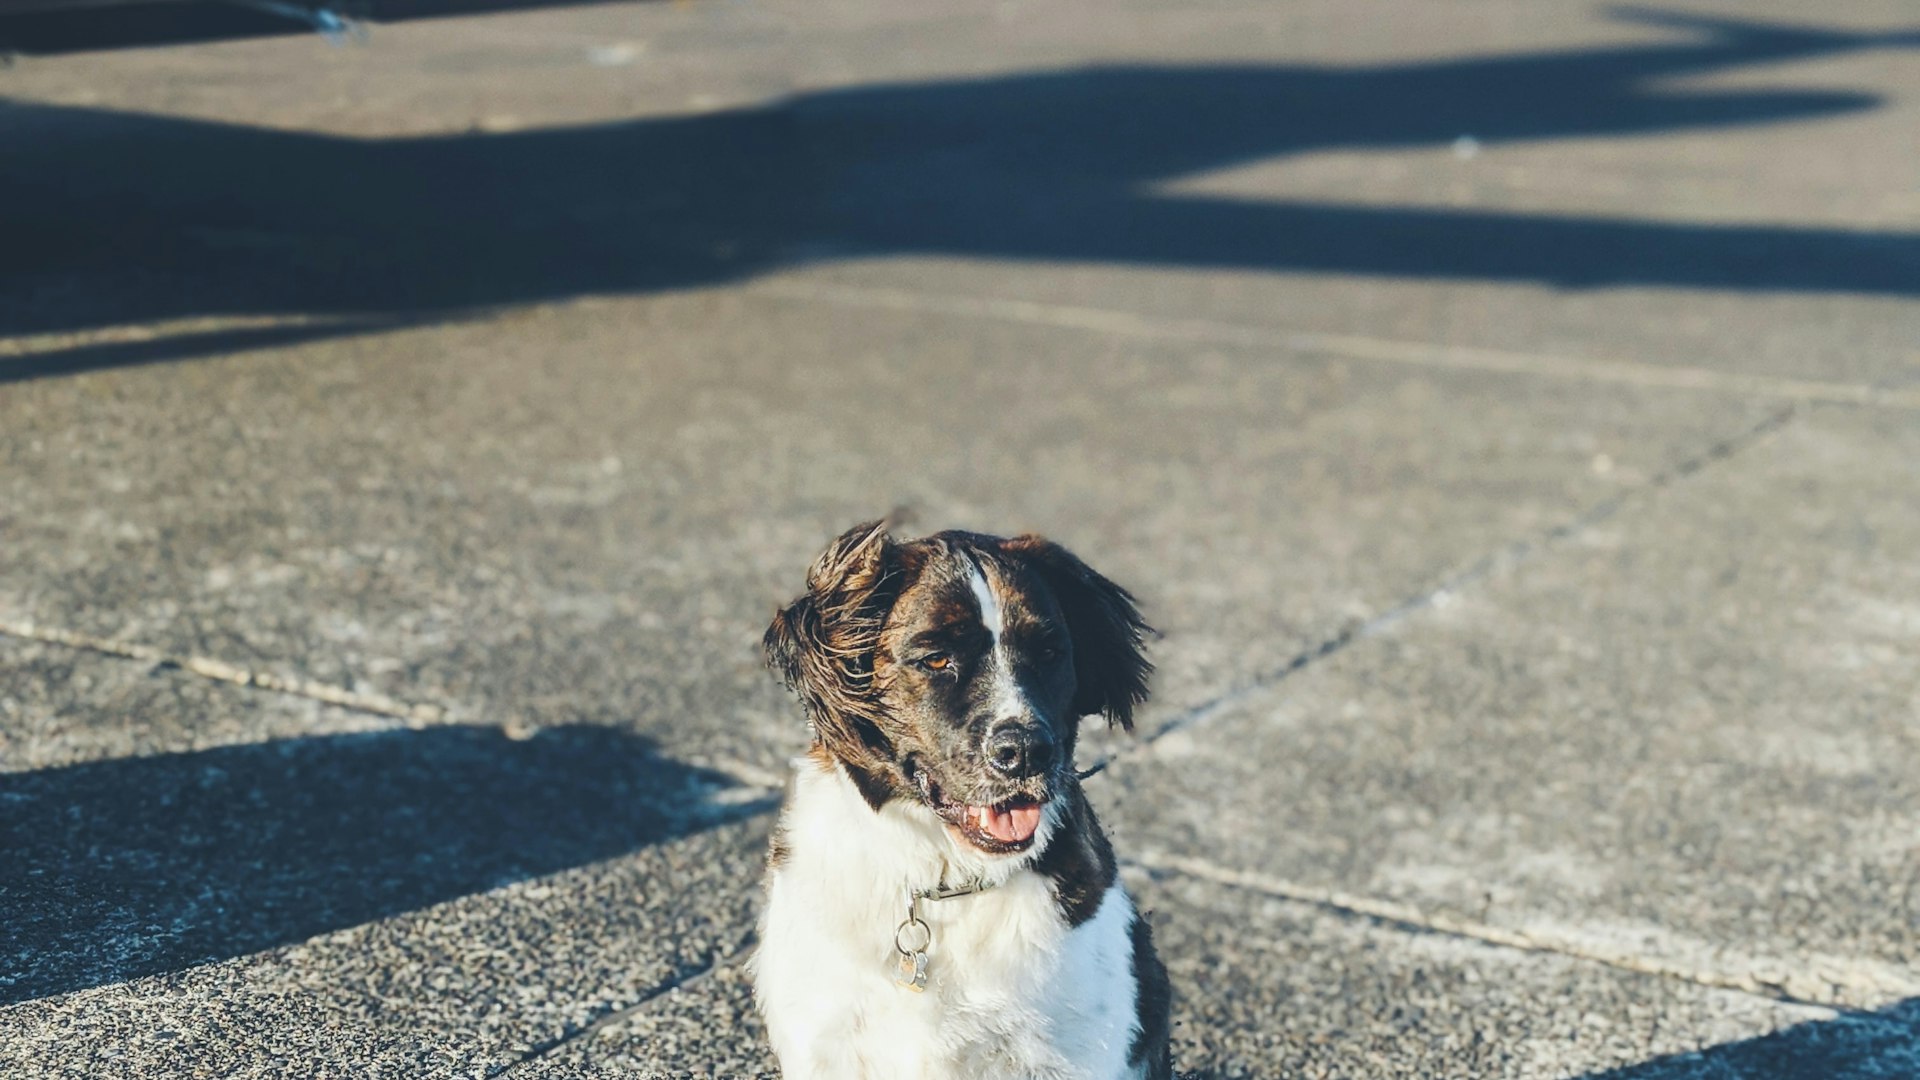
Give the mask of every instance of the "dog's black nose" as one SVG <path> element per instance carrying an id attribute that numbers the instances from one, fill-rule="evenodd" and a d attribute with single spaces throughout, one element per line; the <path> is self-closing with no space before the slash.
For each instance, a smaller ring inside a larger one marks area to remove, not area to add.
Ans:
<path id="1" fill-rule="evenodd" d="M 1003 721 L 991 729 L 985 741 L 985 755 L 994 769 L 1006 776 L 1017 779 L 1039 775 L 1052 767 L 1055 755 L 1055 741 L 1045 725 L 1031 725 L 1015 721 Z"/>

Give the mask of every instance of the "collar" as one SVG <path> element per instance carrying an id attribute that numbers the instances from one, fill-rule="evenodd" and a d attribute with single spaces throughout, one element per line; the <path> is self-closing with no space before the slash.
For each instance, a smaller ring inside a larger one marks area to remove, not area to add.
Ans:
<path id="1" fill-rule="evenodd" d="M 998 887 L 1000 882 L 989 882 L 981 878 L 957 885 L 948 885 L 943 882 L 930 888 L 916 890 L 912 895 L 917 899 L 924 899 L 937 901 L 986 892 Z"/>
<path id="2" fill-rule="evenodd" d="M 997 888 L 1001 882 L 988 882 L 982 877 L 957 885 L 948 885 L 943 881 L 933 887 L 908 891 L 905 919 L 895 928 L 894 946 L 899 959 L 895 983 L 903 988 L 918 993 L 926 988 L 928 977 L 929 953 L 933 943 L 932 927 L 917 913 L 920 900 L 937 901 L 979 894 Z"/>

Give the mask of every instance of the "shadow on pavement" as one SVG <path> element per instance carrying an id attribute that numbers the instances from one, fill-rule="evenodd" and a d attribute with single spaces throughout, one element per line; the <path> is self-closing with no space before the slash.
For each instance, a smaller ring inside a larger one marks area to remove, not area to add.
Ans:
<path id="1" fill-rule="evenodd" d="M 1669 81 L 1858 50 L 1920 46 L 1920 32 L 1873 34 L 1637 12 L 1629 16 L 1687 34 L 1671 42 L 1379 66 L 1114 67 L 813 92 L 767 108 L 582 127 L 369 140 L 110 111 L 0 103 L 0 334 L 71 330 L 218 314 L 296 314 L 418 321 L 502 305 L 699 285 L 809 262 L 918 254 L 1533 282 L 1569 287 L 1642 286 L 1920 296 L 1920 234 L 1301 201 L 1254 201 L 1165 191 L 1160 184 L 1249 161 L 1332 149 L 1445 147 L 1467 133 L 1483 144 L 1713 129 L 1831 117 L 1879 105 L 1870 92 L 1802 89 L 1668 89 Z M 0 382 L 65 371 L 58 348 L 21 363 L 0 357 Z M 126 364 L 205 354 L 204 341 L 130 351 Z M 111 358 L 82 351 L 73 367 L 102 367 Z"/>
<path id="2" fill-rule="evenodd" d="M 37 998 L 242 955 L 665 842 L 760 809 L 757 804 L 714 801 L 731 780 L 657 756 L 643 738 L 597 726 L 568 726 L 516 741 L 491 728 L 451 727 L 305 738 L 0 775 L 0 1005 Z"/>
<path id="3" fill-rule="evenodd" d="M 1835 1020 L 1803 1023 L 1763 1037 L 1715 1046 L 1695 1053 L 1674 1055 L 1623 1068 L 1588 1075 L 1582 1080 L 1909 1080 L 1920 1075 L 1920 999 L 1910 999 L 1875 1013 L 1846 1013 Z"/>

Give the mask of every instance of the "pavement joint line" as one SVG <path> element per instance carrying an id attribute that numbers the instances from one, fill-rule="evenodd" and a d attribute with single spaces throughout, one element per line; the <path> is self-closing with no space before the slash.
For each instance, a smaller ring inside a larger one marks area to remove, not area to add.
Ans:
<path id="1" fill-rule="evenodd" d="M 95 637 L 33 623 L 0 619 L 0 635 L 70 648 L 172 668 L 217 681 L 306 698 L 351 710 L 396 718 L 423 725 L 445 720 L 450 710 L 437 705 L 404 702 L 384 695 L 350 690 L 312 680 L 288 678 L 243 668 L 213 658 L 172 655 L 142 644 Z M 687 762 L 722 774 L 737 783 L 728 798 L 727 807 L 756 807 L 770 795 L 778 795 L 784 788 L 784 780 L 769 770 L 744 762 L 702 757 Z M 505 723 L 499 727 L 512 740 L 531 738 L 538 730 Z M 771 807 L 762 807 L 752 812 L 757 814 Z"/>
<path id="2" fill-rule="evenodd" d="M 451 711 L 439 705 L 404 702 L 385 695 L 351 690 L 313 680 L 284 677 L 248 669 L 213 658 L 173 655 L 143 644 L 87 635 L 34 623 L 0 618 L 0 636 L 51 644 L 154 665 L 174 668 L 194 675 L 239 686 L 306 698 L 352 710 L 426 724 L 444 720 Z M 753 764 L 726 759 L 699 757 L 685 762 L 723 774 L 737 784 L 730 800 L 748 807 L 784 790 L 785 780 L 774 772 Z M 505 723 L 500 729 L 512 740 L 531 738 L 538 730 Z"/>
<path id="3" fill-rule="evenodd" d="M 1421 611 L 1443 604 L 1447 599 L 1504 568 L 1519 565 L 1614 516 L 1637 499 L 1665 489 L 1743 451 L 1785 426 L 1799 411 L 1790 405 L 1767 414 L 1763 419 L 1662 470 L 1644 482 L 1620 490 L 1544 532 L 1514 540 L 1448 573 L 1435 585 L 1365 619 L 1342 627 L 1339 631 L 1296 653 L 1282 665 L 1182 712 L 1083 771 L 1083 777 L 1096 775 L 1113 763 L 1149 751 L 1161 738 L 1203 723 L 1256 696 L 1270 690 L 1298 672 L 1360 641 L 1376 637 Z"/>
<path id="4" fill-rule="evenodd" d="M 1576 358 L 1550 354 L 1296 330 L 1216 320 L 1154 317 L 1124 310 L 980 296 L 941 295 L 908 290 L 814 282 L 789 278 L 766 280 L 743 290 L 750 294 L 860 308 L 949 315 L 1087 331 L 1125 337 L 1269 349 L 1430 369 L 1526 375 L 1652 388 L 1694 390 L 1792 401 L 1920 410 L 1920 389 L 1723 372 L 1707 368 L 1661 365 L 1628 360 Z"/>
<path id="5" fill-rule="evenodd" d="M 1851 1012 L 1871 1010 L 1920 993 L 1920 977 L 1880 961 L 1834 958 L 1780 960 L 1743 955 L 1707 946 L 1699 947 L 1721 963 L 1713 965 L 1619 947 L 1547 928 L 1509 928 L 1419 908 L 1409 904 L 1293 882 L 1265 874 L 1234 869 L 1192 857 L 1160 853 L 1120 861 L 1152 875 L 1176 874 L 1419 932 L 1437 934 L 1525 952 L 1557 954 L 1629 972 L 1683 981 L 1710 988 L 1736 991 L 1790 1005 Z"/>
<path id="6" fill-rule="evenodd" d="M 642 1012 L 655 1002 L 676 991 L 696 986 L 724 971 L 745 962 L 753 954 L 757 939 L 757 931 L 749 931 L 731 950 L 692 969 L 675 975 L 650 989 L 628 1004 L 609 1011 L 575 1030 L 566 1032 L 533 1046 L 520 1058 L 486 1074 L 487 1080 L 510 1076 L 522 1067 L 546 1058 L 564 1047 L 588 1039 Z"/>
<path id="7" fill-rule="evenodd" d="M 433 723 L 445 717 L 447 711 L 438 705 L 404 702 L 381 694 L 356 691 L 309 679 L 291 678 L 249 669 L 212 658 L 189 655 L 172 655 L 150 646 L 87 635 L 28 622 L 0 619 L 0 635 L 62 646 L 173 668 L 212 680 L 301 697 L 358 711 L 392 717 L 415 723 Z"/>
<path id="8" fill-rule="evenodd" d="M 243 315 L 202 316 L 143 323 L 114 325 L 94 328 L 5 336 L 0 336 L 0 359 L 15 359 L 39 356 L 88 346 L 133 344 L 235 331 L 281 329 L 328 325 L 334 323 L 346 324 L 351 321 L 295 313 L 291 314 L 247 316 Z"/>
<path id="9" fill-rule="evenodd" d="M 350 690 L 313 680 L 289 678 L 243 668 L 214 658 L 172 655 L 143 644 L 91 636 L 28 622 L 0 619 L 0 635 L 65 647 L 172 668 L 217 681 L 306 698 L 352 710 L 428 725 L 445 719 L 451 711 L 439 705 L 404 702 L 384 695 Z M 687 762 L 722 774 L 737 783 L 731 802 L 750 807 L 784 789 L 785 780 L 771 771 L 749 763 L 700 756 Z M 505 723 L 499 727 L 512 740 L 531 738 L 538 730 Z"/>

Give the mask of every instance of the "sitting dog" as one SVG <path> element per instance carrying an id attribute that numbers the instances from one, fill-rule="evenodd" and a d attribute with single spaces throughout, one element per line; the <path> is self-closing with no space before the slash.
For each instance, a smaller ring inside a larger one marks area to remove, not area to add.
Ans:
<path id="1" fill-rule="evenodd" d="M 756 995 L 785 1077 L 798 1080 L 1165 1080 L 1170 1077 L 1168 982 L 1145 923 L 1117 878 L 1114 856 L 1073 769 L 1078 720 L 1094 712 L 1131 731 L 1132 709 L 1145 699 L 1151 666 L 1142 654 L 1143 623 L 1131 595 L 1061 547 L 1035 535 L 1006 539 L 955 531 L 901 543 L 876 521 L 842 534 L 810 568 L 806 593 L 777 613 L 764 639 L 769 662 L 803 701 L 814 742 L 797 769 L 770 845 L 768 895 L 754 971 Z"/>

